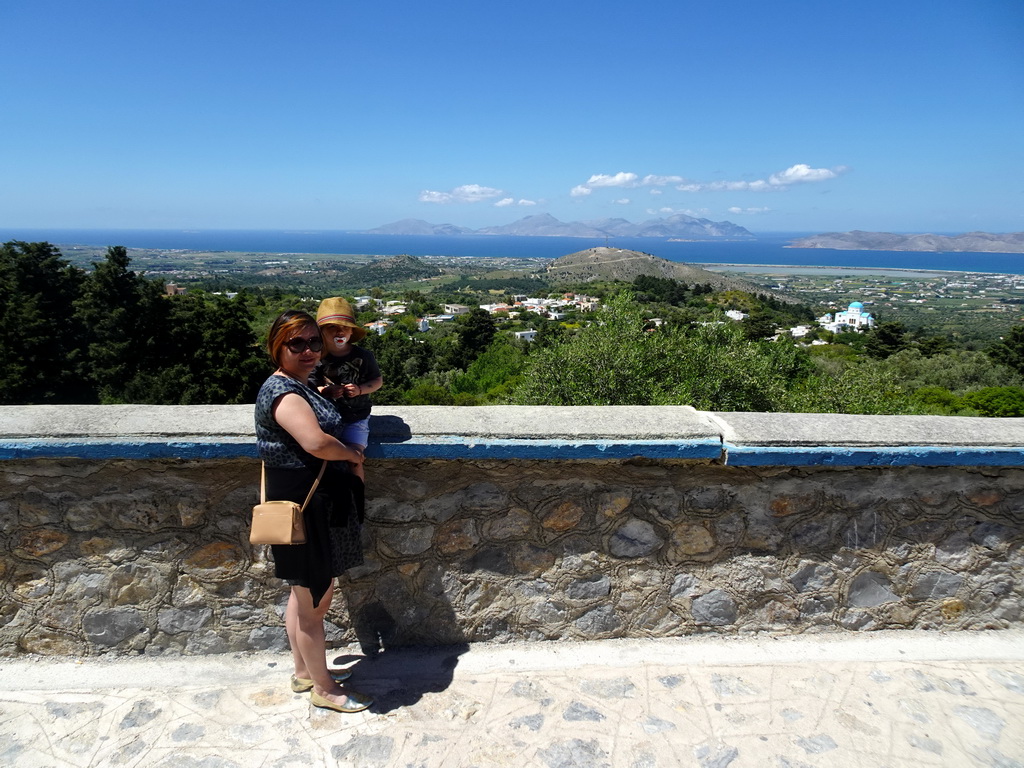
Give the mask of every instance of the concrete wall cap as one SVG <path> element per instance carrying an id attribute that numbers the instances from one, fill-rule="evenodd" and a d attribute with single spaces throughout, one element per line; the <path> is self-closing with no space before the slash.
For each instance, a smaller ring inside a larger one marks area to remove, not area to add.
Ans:
<path id="1" fill-rule="evenodd" d="M 687 406 L 645 407 L 573 407 L 491 406 L 456 408 L 448 406 L 415 406 L 411 407 L 376 407 L 370 420 L 373 437 L 385 440 L 404 439 L 413 436 L 434 436 L 447 435 L 488 438 L 545 439 L 655 439 L 692 440 L 721 439 L 718 427 L 705 415 Z M 159 437 L 209 437 L 254 436 L 253 405 L 156 406 L 150 405 L 40 405 L 0 407 L 0 438 L 59 438 L 82 437 L 98 438 Z"/>
<path id="2" fill-rule="evenodd" d="M 446 406 L 375 407 L 371 423 L 371 440 L 384 443 L 447 437 L 469 440 L 568 441 L 670 441 L 677 444 L 720 442 L 733 447 L 980 446 L 1005 449 L 1024 446 L 1024 418 L 1001 418 L 721 412 L 700 412 L 688 406 L 641 407 L 621 406 L 491 406 L 458 408 Z M 156 439 L 235 442 L 254 439 L 253 405 L 160 406 L 146 405 L 40 405 L 0 407 L 0 440 L 117 440 Z"/>
<path id="3" fill-rule="evenodd" d="M 1000 418 L 933 416 L 895 416 L 873 415 L 715 412 L 707 415 L 719 425 L 725 443 L 738 446 L 974 446 L 1009 447 L 1024 446 L 1024 418 Z"/>

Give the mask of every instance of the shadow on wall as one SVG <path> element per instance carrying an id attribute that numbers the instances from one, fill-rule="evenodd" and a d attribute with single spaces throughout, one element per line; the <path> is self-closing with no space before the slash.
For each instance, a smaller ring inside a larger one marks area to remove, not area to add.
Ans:
<path id="1" fill-rule="evenodd" d="M 339 593 L 344 596 L 348 610 L 348 618 L 363 655 L 357 656 L 347 654 L 336 657 L 335 663 L 341 665 L 357 662 L 352 666 L 354 687 L 373 696 L 375 701 L 372 711 L 379 714 L 417 703 L 425 693 L 444 691 L 450 686 L 459 657 L 469 649 L 444 585 L 446 581 L 442 568 L 435 563 L 411 564 L 399 568 L 400 574 L 381 574 L 379 563 L 369 559 L 367 564 L 352 570 L 339 580 Z M 370 523 L 364 529 L 364 548 L 371 558 L 374 552 Z"/>
<path id="2" fill-rule="evenodd" d="M 401 417 L 390 415 L 371 415 L 369 428 L 374 442 L 393 443 L 404 442 L 412 439 L 412 432 L 409 426 Z"/>

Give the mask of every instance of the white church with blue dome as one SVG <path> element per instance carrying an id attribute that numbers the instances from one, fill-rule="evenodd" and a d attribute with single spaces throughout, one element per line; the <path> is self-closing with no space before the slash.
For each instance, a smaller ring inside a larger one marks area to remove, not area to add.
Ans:
<path id="1" fill-rule="evenodd" d="M 862 332 L 875 326 L 875 319 L 870 313 L 865 311 L 863 303 L 854 301 L 850 304 L 847 310 L 836 313 L 834 319 L 831 313 L 818 318 L 819 325 L 832 332 L 840 332 L 851 331 Z"/>

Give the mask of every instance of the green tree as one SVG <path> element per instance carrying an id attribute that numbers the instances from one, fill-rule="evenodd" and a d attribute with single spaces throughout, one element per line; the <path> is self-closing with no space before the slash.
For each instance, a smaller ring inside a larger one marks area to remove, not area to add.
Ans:
<path id="1" fill-rule="evenodd" d="M 91 402 L 89 388 L 83 386 L 76 373 L 76 363 L 85 353 L 81 329 L 72 318 L 72 306 L 85 275 L 61 257 L 60 250 L 48 243 L 31 243 L 12 241 L 0 245 L 0 322 L 5 331 L 0 335 L 0 355 L 5 362 L 0 369 L 0 404 Z"/>
<path id="2" fill-rule="evenodd" d="M 521 404 L 556 405 L 646 405 L 658 401 L 654 389 L 664 378 L 662 371 L 666 361 L 658 333 L 643 331 L 644 319 L 630 293 L 623 293 L 610 301 L 609 310 L 596 317 L 597 321 L 561 342 L 533 352 L 522 382 L 513 393 L 511 401 Z"/>
<path id="3" fill-rule="evenodd" d="M 889 321 L 877 325 L 867 333 L 865 341 L 865 350 L 869 356 L 878 359 L 885 359 L 908 346 L 907 329 L 902 323 Z"/>
<path id="4" fill-rule="evenodd" d="M 494 402 L 506 395 L 518 384 L 526 364 L 526 355 L 522 344 L 517 342 L 506 332 L 495 337 L 490 346 L 469 365 L 464 374 L 457 377 L 452 383 L 451 390 L 454 395 L 465 394 L 477 396 L 475 402 Z"/>
<path id="5" fill-rule="evenodd" d="M 459 339 L 458 347 L 464 364 L 457 367 L 465 368 L 489 347 L 496 333 L 495 321 L 491 314 L 485 310 L 478 307 L 466 314 L 456 318 L 456 326 Z"/>
<path id="6" fill-rule="evenodd" d="M 816 371 L 795 385 L 789 394 L 788 410 L 795 412 L 866 414 L 902 414 L 913 413 L 918 410 L 891 372 L 873 360 L 845 360 L 841 358 L 831 358 L 826 366 L 818 365 Z"/>
<path id="7" fill-rule="evenodd" d="M 742 323 L 743 336 L 749 341 L 755 341 L 767 339 L 775 335 L 777 327 L 777 325 L 767 314 L 760 312 L 754 312 L 747 317 Z"/>
<path id="8" fill-rule="evenodd" d="M 1014 370 L 1024 376 L 1024 324 L 1017 324 L 1000 340 L 989 348 L 988 353 L 993 360 Z"/>
<path id="9" fill-rule="evenodd" d="M 127 402 L 166 404 L 233 404 L 253 402 L 268 369 L 266 356 L 257 345 L 245 296 L 241 294 L 233 299 L 198 293 L 163 298 L 169 305 L 166 323 L 159 336 L 159 365 L 140 370 L 126 383 L 122 396 Z"/>
<path id="10" fill-rule="evenodd" d="M 1024 378 L 1017 371 L 998 362 L 991 356 L 978 351 L 958 350 L 927 356 L 917 349 L 910 348 L 900 351 L 884 360 L 882 364 L 907 391 L 915 391 L 924 387 L 935 386 L 960 394 L 984 387 L 1024 384 Z"/>
<path id="11" fill-rule="evenodd" d="M 1017 417 L 1024 416 L 1024 388 L 1006 386 L 1008 387 L 987 387 L 964 395 L 962 399 L 965 405 L 976 410 L 983 416 L 998 417 Z"/>
<path id="12" fill-rule="evenodd" d="M 406 391 L 412 387 L 415 381 L 426 373 L 433 358 L 432 345 L 423 334 L 417 334 L 415 338 L 394 326 L 382 335 L 370 334 L 359 344 L 374 353 L 382 374 L 383 386 L 373 395 L 373 402 L 380 404 L 404 404 Z"/>
<path id="13" fill-rule="evenodd" d="M 913 401 L 918 404 L 924 413 L 938 415 L 956 415 L 963 409 L 964 405 L 962 399 L 947 389 L 937 386 L 926 386 L 915 390 L 912 394 Z"/>
<path id="14" fill-rule="evenodd" d="M 138 372 L 158 367 L 160 329 L 166 324 L 166 304 L 162 303 L 162 286 L 139 275 L 129 269 L 130 260 L 124 246 L 109 247 L 105 261 L 96 264 L 84 283 L 82 292 L 74 306 L 74 319 L 87 341 L 88 358 L 78 369 L 83 381 L 90 382 L 95 393 L 102 402 L 123 402 L 127 385 Z"/>

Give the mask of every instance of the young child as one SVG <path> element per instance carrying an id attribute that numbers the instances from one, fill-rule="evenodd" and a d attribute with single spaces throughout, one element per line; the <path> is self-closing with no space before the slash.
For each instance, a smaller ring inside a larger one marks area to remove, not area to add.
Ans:
<path id="1" fill-rule="evenodd" d="M 355 345 L 367 332 L 355 322 L 355 314 L 347 300 L 339 297 L 323 299 L 318 308 L 316 318 L 324 344 L 324 356 L 312 375 L 311 380 L 323 396 L 333 401 L 345 425 L 341 439 L 343 443 L 365 450 L 368 443 L 368 426 L 371 409 L 370 394 L 380 388 L 383 382 L 379 368 L 372 353 Z M 365 480 L 362 464 L 353 464 L 353 471 L 361 480 Z"/>

